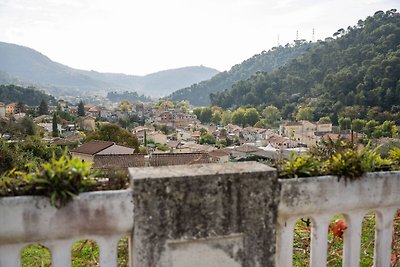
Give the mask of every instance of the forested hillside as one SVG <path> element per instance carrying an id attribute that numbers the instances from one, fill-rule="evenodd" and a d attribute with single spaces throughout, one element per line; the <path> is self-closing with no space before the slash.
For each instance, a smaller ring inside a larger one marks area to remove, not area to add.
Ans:
<path id="1" fill-rule="evenodd" d="M 385 12 L 379 11 L 364 20 L 359 20 L 356 26 L 340 29 L 334 34 L 334 38 L 327 38 L 324 42 L 320 42 L 301 57 L 292 61 L 278 70 L 271 73 L 257 73 L 248 80 L 239 82 L 233 85 L 232 89 L 210 95 L 212 104 L 227 108 L 245 105 L 260 106 L 273 105 L 279 108 L 285 118 L 290 118 L 295 111 L 302 106 L 312 107 L 314 119 L 317 120 L 324 116 L 330 116 L 335 122 L 338 116 L 363 118 L 367 117 L 381 120 L 398 118 L 400 109 L 400 14 L 393 9 Z"/>
<path id="2" fill-rule="evenodd" d="M 143 95 L 140 95 L 136 92 L 127 92 L 129 91 L 121 92 L 117 92 L 113 91 L 115 92 L 108 92 L 107 94 L 107 98 L 111 101 L 116 103 L 126 100 L 124 101 L 137 102 L 151 102 L 151 98 Z"/>
<path id="3" fill-rule="evenodd" d="M 197 106 L 208 105 L 210 101 L 209 97 L 210 93 L 220 92 L 231 87 L 237 81 L 248 79 L 252 75 L 259 71 L 269 72 L 283 65 L 293 59 L 298 57 L 308 50 L 314 44 L 306 43 L 303 39 L 302 41 L 298 41 L 296 45 L 287 45 L 284 47 L 276 47 L 267 52 L 265 51 L 250 58 L 234 66 L 228 71 L 222 72 L 215 75 L 211 79 L 194 84 L 191 86 L 177 91 L 171 94 L 170 98 L 175 101 L 188 100 L 192 104 Z"/>
<path id="4" fill-rule="evenodd" d="M 32 106 L 38 106 L 42 100 L 55 103 L 55 98 L 38 90 L 34 88 L 25 88 L 13 85 L 0 85 L 0 102 L 6 103 L 17 102 L 23 103 Z"/>

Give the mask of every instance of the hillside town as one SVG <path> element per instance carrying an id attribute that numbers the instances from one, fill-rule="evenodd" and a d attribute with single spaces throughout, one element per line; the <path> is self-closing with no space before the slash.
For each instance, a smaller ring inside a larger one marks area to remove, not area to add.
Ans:
<path id="1" fill-rule="evenodd" d="M 30 116 L 35 126 L 41 131 L 42 139 L 48 143 L 70 148 L 73 156 L 77 156 L 86 161 L 93 162 L 93 168 L 102 169 L 125 169 L 129 167 L 148 166 L 157 166 L 202 163 L 223 163 L 233 161 L 246 161 L 251 160 L 271 162 L 289 158 L 292 153 L 298 155 L 319 144 L 321 140 L 344 138 L 354 141 L 359 136 L 356 132 L 341 131 L 331 123 L 323 122 L 311 122 L 306 120 L 282 122 L 276 129 L 267 129 L 248 126 L 244 127 L 230 123 L 225 125 L 202 124 L 192 110 L 185 108 L 171 108 L 170 101 L 160 102 L 159 105 L 123 102 L 116 108 L 93 105 L 84 105 L 84 112 L 78 116 L 79 105 L 75 105 L 63 100 L 58 100 L 55 106 L 48 106 L 47 114 L 39 115 L 40 106 L 28 106 L 15 103 L 0 103 L 0 123 L 5 126 L 10 123 L 20 121 Z M 86 141 L 85 136 L 98 130 L 103 125 L 120 123 L 134 117 L 134 122 L 125 127 L 137 138 L 141 149 L 138 154 L 134 149 L 114 142 L 97 140 Z M 59 118 L 56 125 L 53 121 L 55 113 L 60 114 L 67 114 L 74 119 L 70 121 Z M 1 137 L 12 140 L 9 134 L 3 131 Z"/>

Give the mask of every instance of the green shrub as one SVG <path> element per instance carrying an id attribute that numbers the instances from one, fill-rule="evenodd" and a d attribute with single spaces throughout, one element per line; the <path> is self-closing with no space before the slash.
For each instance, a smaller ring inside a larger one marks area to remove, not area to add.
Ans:
<path id="1" fill-rule="evenodd" d="M 394 164 L 393 163 L 392 169 L 395 170 L 399 170 L 400 168 L 400 148 L 395 148 L 389 151 L 389 159 L 391 159 Z"/>
<path id="2" fill-rule="evenodd" d="M 351 179 L 357 179 L 367 172 L 386 170 L 390 169 L 394 162 L 400 162 L 400 150 L 392 152 L 392 159 L 383 159 L 377 151 L 379 147 L 374 150 L 370 149 L 369 143 L 364 149 L 359 149 L 351 143 L 345 142 L 340 140 L 336 141 L 329 140 L 324 142 L 319 146 L 311 149 L 308 153 L 296 157 L 292 153 L 290 159 L 282 163 L 277 166 L 280 177 L 285 178 L 306 177 L 322 175 L 336 175 L 340 178 Z"/>
<path id="3" fill-rule="evenodd" d="M 77 158 L 70 158 L 66 153 L 57 159 L 54 155 L 51 161 L 43 164 L 33 172 L 28 173 L 12 170 L 0 177 L 0 196 L 19 195 L 41 195 L 49 197 L 52 205 L 58 208 L 64 205 L 75 196 L 84 191 L 91 190 L 95 183 L 93 175 L 90 171 L 90 164 L 83 162 Z"/>
<path id="4" fill-rule="evenodd" d="M 283 163 L 284 164 L 278 167 L 279 172 L 281 177 L 286 178 L 308 177 L 312 176 L 316 176 L 321 174 L 321 168 L 322 166 L 320 162 L 309 154 L 301 155 L 296 157 L 294 153 L 291 153 L 289 160 Z"/>

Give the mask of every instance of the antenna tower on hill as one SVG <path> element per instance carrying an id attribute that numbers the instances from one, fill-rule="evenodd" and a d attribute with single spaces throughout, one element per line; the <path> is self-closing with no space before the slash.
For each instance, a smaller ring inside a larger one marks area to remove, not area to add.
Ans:
<path id="1" fill-rule="evenodd" d="M 312 34 L 312 42 L 315 42 L 315 30 L 313 27 Z"/>

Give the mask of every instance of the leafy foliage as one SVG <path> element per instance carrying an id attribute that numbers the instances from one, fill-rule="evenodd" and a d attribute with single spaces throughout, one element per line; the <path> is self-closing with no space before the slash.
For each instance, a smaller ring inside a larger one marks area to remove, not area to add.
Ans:
<path id="1" fill-rule="evenodd" d="M 30 136 L 25 141 L 21 141 L 18 143 L 8 143 L 0 139 L 0 174 L 15 168 L 22 171 L 28 171 L 32 168 L 35 168 L 41 164 L 50 160 L 51 160 L 53 154 L 57 157 L 61 156 L 63 151 L 60 147 L 52 145 L 48 145 L 41 141 L 39 137 L 35 136 Z M 25 164 L 29 162 L 28 166 Z"/>
<path id="2" fill-rule="evenodd" d="M 38 106 L 41 102 L 43 100 L 55 103 L 55 98 L 33 87 L 28 87 L 26 88 L 14 85 L 0 85 L 0 97 L 1 101 L 6 103 L 17 102 L 21 102 L 31 106 Z"/>
<path id="3" fill-rule="evenodd" d="M 230 88 L 234 83 L 248 78 L 257 72 L 263 71 L 269 72 L 282 66 L 291 60 L 300 56 L 308 50 L 308 49 L 314 45 L 310 43 L 300 43 L 292 46 L 288 44 L 284 47 L 281 46 L 272 48 L 269 52 L 264 51 L 234 66 L 228 71 L 219 73 L 211 78 L 211 79 L 194 84 L 189 87 L 179 90 L 171 94 L 170 98 L 175 101 L 188 100 L 192 104 L 196 106 L 204 106 L 209 105 L 210 101 L 209 96 L 212 93 L 217 93 Z M 247 98 L 251 98 L 250 94 Z"/>
<path id="4" fill-rule="evenodd" d="M 307 153 L 296 157 L 295 154 L 291 154 L 290 159 L 282 163 L 278 164 L 279 175 L 286 178 L 318 176 L 319 175 L 335 175 L 339 177 L 352 180 L 360 178 L 364 173 L 368 172 L 386 170 L 390 169 L 394 163 L 389 159 L 383 159 L 377 151 L 378 148 L 371 150 L 368 144 L 366 148 L 357 148 L 354 144 L 340 140 L 336 141 L 329 140 L 324 142 L 319 146 L 311 150 Z"/>
<path id="5" fill-rule="evenodd" d="M 151 98 L 144 95 L 140 95 L 136 92 L 127 92 L 129 91 L 121 92 L 117 92 L 113 91 L 115 92 L 108 92 L 107 94 L 107 98 L 111 101 L 116 103 L 119 102 L 126 100 L 126 101 L 135 102 L 139 101 L 142 102 L 151 102 Z"/>
<path id="6" fill-rule="evenodd" d="M 12 169 L 2 176 L 0 182 L 0 196 L 15 195 L 41 195 L 49 197 L 52 205 L 58 208 L 64 205 L 75 196 L 84 191 L 88 190 L 90 186 L 94 184 L 93 176 L 90 172 L 90 164 L 84 162 L 77 158 L 71 158 L 65 154 L 58 159 L 54 156 L 52 158 L 50 162 L 43 163 L 39 168 L 36 168 L 34 172 L 26 173 Z"/>
<path id="7" fill-rule="evenodd" d="M 289 160 L 287 161 L 279 168 L 281 177 L 292 178 L 305 177 L 318 176 L 321 172 L 322 167 L 321 163 L 310 155 L 305 155 L 296 157 L 294 153 L 292 153 Z"/>
<path id="8" fill-rule="evenodd" d="M 115 124 L 110 124 L 108 123 L 101 126 L 100 129 L 87 135 L 86 139 L 87 141 L 94 140 L 112 141 L 116 143 L 121 145 L 125 145 L 134 148 L 138 153 L 139 143 L 137 137 L 128 131 Z"/>

